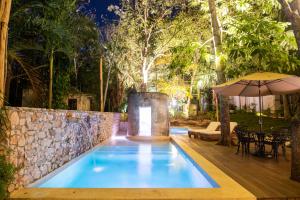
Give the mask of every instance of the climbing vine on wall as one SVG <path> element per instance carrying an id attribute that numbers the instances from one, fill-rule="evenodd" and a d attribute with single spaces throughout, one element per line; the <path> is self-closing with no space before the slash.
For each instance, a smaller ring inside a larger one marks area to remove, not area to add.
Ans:
<path id="1" fill-rule="evenodd" d="M 9 162 L 7 158 L 8 154 L 10 151 L 7 144 L 7 140 L 8 138 L 6 130 L 7 130 L 8 126 L 7 127 L 8 121 L 7 116 L 5 108 L 1 108 L 0 111 L 0 200 L 5 199 L 8 197 L 8 187 L 13 180 L 14 176 L 15 168 L 13 164 L 9 163 Z"/>

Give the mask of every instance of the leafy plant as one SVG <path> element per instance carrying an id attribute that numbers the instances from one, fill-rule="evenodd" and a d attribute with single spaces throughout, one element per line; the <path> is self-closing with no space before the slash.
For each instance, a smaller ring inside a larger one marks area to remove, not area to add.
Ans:
<path id="1" fill-rule="evenodd" d="M 258 124 L 259 116 L 255 113 L 242 111 L 238 111 L 230 115 L 231 121 L 234 121 L 238 123 L 239 125 L 247 127 L 250 130 L 259 130 L 259 122 Z M 285 120 L 281 118 L 275 118 L 263 116 L 262 118 L 263 122 L 263 131 L 267 131 L 267 132 L 271 130 L 271 128 L 274 130 L 279 130 L 284 127 L 288 127 L 290 126 L 290 122 Z"/>
<path id="2" fill-rule="evenodd" d="M 10 163 L 7 159 L 7 154 L 8 156 L 9 150 L 7 144 L 7 136 L 6 132 L 7 128 L 7 117 L 5 108 L 1 108 L 0 111 L 0 200 L 5 199 L 8 197 L 8 186 L 10 185 L 14 178 L 14 173 L 16 169 L 13 164 Z"/>
<path id="3" fill-rule="evenodd" d="M 53 107 L 57 109 L 67 109 L 66 99 L 69 93 L 70 89 L 70 74 L 66 71 L 58 70 L 60 71 L 55 77 L 54 86 L 53 90 L 54 89 Z"/>
<path id="4" fill-rule="evenodd" d="M 8 188 L 9 184 L 13 181 L 14 177 L 15 168 L 13 164 L 9 163 L 4 155 L 0 155 L 0 200 L 5 199 L 8 197 Z"/>

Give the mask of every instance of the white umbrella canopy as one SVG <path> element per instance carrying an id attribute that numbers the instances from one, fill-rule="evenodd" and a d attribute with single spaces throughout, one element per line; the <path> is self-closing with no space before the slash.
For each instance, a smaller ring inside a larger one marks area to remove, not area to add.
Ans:
<path id="1" fill-rule="evenodd" d="M 232 81 L 227 82 L 223 84 L 213 87 L 214 93 L 220 94 L 224 96 L 236 96 L 255 97 L 259 97 L 259 105 L 260 117 L 259 121 L 260 127 L 260 132 L 262 132 L 262 114 L 261 116 L 262 108 L 262 103 L 261 96 L 274 95 L 285 94 L 289 94 L 293 93 L 300 92 L 300 78 L 296 76 L 292 75 L 283 74 L 267 72 L 257 72 L 237 79 Z"/>
<path id="2" fill-rule="evenodd" d="M 300 90 L 300 78 L 296 76 L 292 75 L 282 74 L 267 72 L 257 72 L 259 73 L 254 73 L 223 84 L 213 87 L 213 90 L 218 94 L 226 96 L 240 96 L 253 97 L 271 95 L 287 94 L 299 92 Z"/>

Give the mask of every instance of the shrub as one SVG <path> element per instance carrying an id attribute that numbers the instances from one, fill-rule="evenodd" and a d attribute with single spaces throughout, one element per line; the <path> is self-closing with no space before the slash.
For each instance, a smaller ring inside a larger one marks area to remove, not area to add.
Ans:
<path id="1" fill-rule="evenodd" d="M 259 122 L 258 124 L 259 116 L 255 113 L 242 111 L 238 111 L 238 112 L 231 114 L 230 117 L 231 121 L 234 121 L 238 123 L 239 125 L 247 127 L 251 130 L 259 130 Z M 290 126 L 290 122 L 285 120 L 281 118 L 276 118 L 263 116 L 262 118 L 263 122 L 263 131 L 268 131 L 266 132 L 273 130 L 279 130 L 284 127 L 288 128 Z"/>
<path id="2" fill-rule="evenodd" d="M 7 190 L 9 185 L 10 185 L 14 178 L 15 167 L 10 163 L 8 163 L 5 157 L 6 156 L 1 155 L 0 158 L 0 200 L 6 199 L 8 196 L 8 190 Z"/>
<path id="3" fill-rule="evenodd" d="M 8 187 L 12 182 L 14 178 L 15 167 L 11 163 L 10 164 L 6 158 L 7 153 L 8 155 L 9 150 L 7 146 L 7 136 L 6 132 L 7 128 L 7 119 L 6 110 L 4 109 L 0 109 L 0 200 L 6 199 L 8 196 Z"/>

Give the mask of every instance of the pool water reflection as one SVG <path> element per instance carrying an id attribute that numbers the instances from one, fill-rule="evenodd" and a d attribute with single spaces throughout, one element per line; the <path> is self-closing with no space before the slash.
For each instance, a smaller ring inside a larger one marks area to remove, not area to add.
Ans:
<path id="1" fill-rule="evenodd" d="M 213 188 L 218 186 L 204 171 L 189 158 L 185 154 L 181 149 L 170 142 L 160 143 L 143 143 L 124 140 L 118 140 L 107 145 L 98 147 L 61 171 L 55 175 L 33 187 L 46 188 Z"/>

